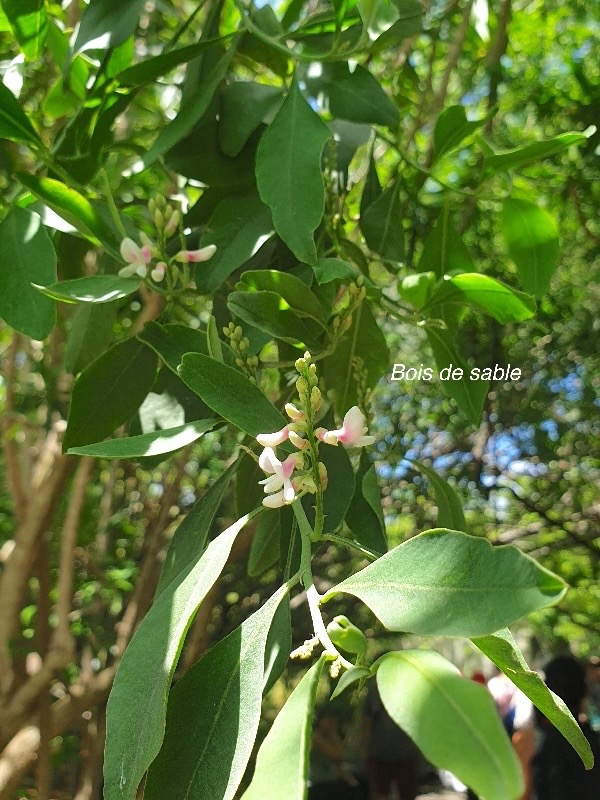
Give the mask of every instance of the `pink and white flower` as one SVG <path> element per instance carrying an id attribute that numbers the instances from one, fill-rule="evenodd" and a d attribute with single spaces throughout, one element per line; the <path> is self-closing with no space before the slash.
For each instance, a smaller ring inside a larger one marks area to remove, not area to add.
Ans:
<path id="1" fill-rule="evenodd" d="M 142 231 L 140 234 L 141 247 L 136 244 L 135 241 L 128 237 L 122 240 L 120 247 L 120 251 L 122 258 L 129 264 L 118 272 L 121 277 L 130 277 L 137 275 L 142 278 L 146 277 L 148 269 L 148 265 L 152 258 L 152 243 L 148 236 Z"/>
<path id="2" fill-rule="evenodd" d="M 376 441 L 374 436 L 367 435 L 367 429 L 365 416 L 358 406 L 353 406 L 344 416 L 342 427 L 336 430 L 328 431 L 322 428 L 318 429 L 316 433 L 319 439 L 330 445 L 336 445 L 340 442 L 349 447 L 360 447 L 369 445 Z"/>
<path id="3" fill-rule="evenodd" d="M 260 434 L 256 437 L 256 441 L 262 446 L 266 448 L 272 448 L 282 443 L 288 439 L 289 435 L 289 429 L 287 425 L 279 431 L 268 434 Z"/>
<path id="4" fill-rule="evenodd" d="M 166 263 L 161 261 L 162 262 L 158 262 L 150 274 L 153 281 L 157 283 L 161 282 L 164 278 L 166 273 L 167 267 Z"/>
<path id="5" fill-rule="evenodd" d="M 271 447 L 266 447 L 259 458 L 259 467 L 269 476 L 259 482 L 264 488 L 264 492 L 270 496 L 263 498 L 263 505 L 272 508 L 276 508 L 293 502 L 296 495 L 291 478 L 294 471 L 299 462 L 298 458 L 299 454 L 293 454 L 287 457 L 284 462 L 280 461 Z"/>
<path id="6" fill-rule="evenodd" d="M 217 249 L 216 245 L 211 244 L 196 250 L 180 250 L 175 257 L 175 260 L 184 263 L 195 263 L 207 261 L 213 256 Z"/>

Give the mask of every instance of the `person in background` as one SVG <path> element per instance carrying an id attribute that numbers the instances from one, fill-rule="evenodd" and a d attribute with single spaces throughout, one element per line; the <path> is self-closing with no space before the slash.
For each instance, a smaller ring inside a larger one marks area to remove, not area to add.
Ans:
<path id="1" fill-rule="evenodd" d="M 536 709 L 537 737 L 536 750 L 532 760 L 533 800 L 600 800 L 600 739 L 587 720 L 581 717 L 587 692 L 585 667 L 572 656 L 560 656 L 548 663 L 544 670 L 546 684 L 556 694 L 562 698 L 575 718 L 579 721 L 582 730 L 589 742 L 595 759 L 594 767 L 587 771 L 579 757 L 564 736 Z"/>
<path id="2" fill-rule="evenodd" d="M 388 714 L 384 707 L 377 689 L 376 683 L 373 679 L 369 684 L 365 707 L 365 727 L 367 766 L 373 800 L 388 800 L 392 795 L 400 800 L 416 800 L 418 789 L 418 772 L 420 757 L 420 752 L 408 735 L 401 730 Z"/>

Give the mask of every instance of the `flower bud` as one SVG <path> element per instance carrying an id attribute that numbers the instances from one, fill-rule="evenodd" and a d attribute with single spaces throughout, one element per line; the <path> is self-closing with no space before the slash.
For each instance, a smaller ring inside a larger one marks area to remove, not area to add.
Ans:
<path id="1" fill-rule="evenodd" d="M 321 487 L 324 491 L 327 487 L 328 483 L 328 475 L 326 465 L 322 462 L 318 462 L 318 468 Z"/>
<path id="2" fill-rule="evenodd" d="M 321 392 L 317 386 L 313 386 L 311 390 L 310 401 L 312 411 L 316 412 L 320 409 L 322 400 L 321 396 Z"/>
<path id="3" fill-rule="evenodd" d="M 306 416 L 305 412 L 299 409 L 291 403 L 286 403 L 285 408 L 286 413 L 293 421 L 302 421 L 306 419 Z"/>
<path id="4" fill-rule="evenodd" d="M 350 622 L 350 621 L 345 615 L 339 615 L 334 618 L 327 627 L 327 631 L 333 643 L 338 647 L 349 653 L 358 654 L 364 653 L 368 644 L 367 639 L 362 631 Z"/>
<path id="5" fill-rule="evenodd" d="M 301 377 L 296 381 L 296 388 L 298 392 L 301 397 L 305 395 L 308 391 L 308 384 L 305 378 Z"/>

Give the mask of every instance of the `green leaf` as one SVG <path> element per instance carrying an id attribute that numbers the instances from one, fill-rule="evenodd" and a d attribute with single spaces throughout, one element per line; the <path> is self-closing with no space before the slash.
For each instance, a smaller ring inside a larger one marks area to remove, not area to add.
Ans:
<path id="1" fill-rule="evenodd" d="M 249 577 L 257 577 L 261 575 L 278 561 L 280 553 L 280 529 L 279 514 L 277 510 L 273 509 L 266 512 L 259 521 L 251 543 L 247 570 Z"/>
<path id="2" fill-rule="evenodd" d="M 370 306 L 367 302 L 362 302 L 355 312 L 351 326 L 339 343 L 333 356 L 325 360 L 324 368 L 328 388 L 335 391 L 335 412 L 341 418 L 358 400 L 355 377 L 355 359 L 359 358 L 363 360 L 367 375 L 367 387 L 372 389 L 389 368 L 389 353 L 384 335 L 374 318 Z"/>
<path id="3" fill-rule="evenodd" d="M 156 80 L 169 72 L 179 65 L 188 62 L 219 44 L 226 44 L 232 36 L 228 35 L 214 39 L 200 40 L 192 44 L 167 51 L 118 72 L 115 77 L 120 84 L 126 86 L 139 86 Z"/>
<path id="4" fill-rule="evenodd" d="M 213 359 L 222 363 L 224 363 L 222 344 L 218 334 L 217 325 L 214 315 L 211 314 L 207 326 L 207 339 L 208 355 Z"/>
<path id="5" fill-rule="evenodd" d="M 270 210 L 255 193 L 245 193 L 223 199 L 217 206 L 200 238 L 200 248 L 213 243 L 217 248 L 216 252 L 210 260 L 195 269 L 195 278 L 200 293 L 213 294 L 231 274 L 249 260 L 274 233 Z"/>
<path id="6" fill-rule="evenodd" d="M 561 152 L 572 146 L 584 143 L 594 131 L 587 131 L 582 133 L 576 132 L 565 133 L 544 141 L 537 142 L 501 153 L 487 154 L 484 163 L 486 168 L 493 172 L 506 171 L 519 168 Z"/>
<path id="7" fill-rule="evenodd" d="M 360 218 L 360 227 L 368 247 L 386 260 L 398 262 L 403 260 L 405 251 L 404 246 L 404 234 L 398 187 L 396 183 L 386 188 L 366 209 Z"/>
<path id="8" fill-rule="evenodd" d="M 96 244 L 102 243 L 121 261 L 118 251 L 118 243 L 113 232 L 89 200 L 75 190 L 52 178 L 40 177 L 26 173 L 17 173 L 19 180 L 35 195 L 55 212 Z"/>
<path id="9" fill-rule="evenodd" d="M 260 198 L 271 208 L 275 230 L 299 260 L 308 264 L 314 264 L 317 257 L 313 234 L 320 222 L 324 212 L 324 189 L 321 171 L 321 154 L 325 143 L 330 137 L 330 130 L 303 98 L 295 78 L 284 102 L 267 131 L 263 134 L 258 148 L 256 162 L 256 176 Z"/>
<path id="10" fill-rule="evenodd" d="M 119 438 L 80 447 L 75 447 L 68 450 L 69 454 L 94 456 L 100 458 L 133 458 L 148 457 L 170 453 L 180 449 L 197 440 L 205 433 L 214 427 L 216 420 L 205 419 L 190 423 L 131 437 Z"/>
<path id="11" fill-rule="evenodd" d="M 172 538 L 164 561 L 155 595 L 155 602 L 158 597 L 175 578 L 198 561 L 204 552 L 211 528 L 224 496 L 229 487 L 232 477 L 236 472 L 240 462 L 237 460 L 227 468 L 225 472 L 205 491 L 177 528 Z"/>
<path id="12" fill-rule="evenodd" d="M 242 800 L 280 800 L 284 798 L 291 800 L 301 800 L 305 799 L 312 726 L 312 718 L 318 685 L 325 661 L 323 655 L 305 675 L 289 697 L 273 723 L 259 750 L 254 773 L 249 787 L 242 796 Z"/>
<path id="13" fill-rule="evenodd" d="M 161 750 L 150 768 L 144 791 L 145 800 L 162 800 L 166 797 L 191 798 L 198 800 L 231 800 L 237 791 L 251 754 L 260 720 L 266 644 L 273 617 L 289 590 L 284 585 L 257 611 L 226 637 L 219 642 L 190 669 L 170 692 L 164 741 Z"/>
<path id="14" fill-rule="evenodd" d="M 375 466 L 371 461 L 365 451 L 362 450 L 356 476 L 356 486 L 352 500 L 345 516 L 346 523 L 357 542 L 374 552 L 380 554 L 387 552 L 387 545 L 384 519 L 381 504 L 381 499 Z"/>
<path id="15" fill-rule="evenodd" d="M 56 254 L 51 240 L 39 216 L 25 209 L 14 207 L 0 224 L 0 315 L 10 326 L 33 339 L 42 340 L 48 335 L 54 326 L 56 316 L 54 303 L 33 288 L 32 283 L 51 284 L 56 280 Z"/>
<path id="16" fill-rule="evenodd" d="M 254 131 L 258 128 L 261 123 L 269 123 L 282 102 L 283 96 L 280 87 L 248 81 L 237 81 L 227 85 L 221 95 L 221 108 L 219 122 L 219 132 L 221 148 L 227 156 L 234 157 L 239 154 Z"/>
<path id="17" fill-rule="evenodd" d="M 45 40 L 48 32 L 48 19 L 44 0 L 2 0 L 2 7 L 10 23 L 12 30 L 19 45 L 24 54 L 27 61 L 35 61 L 40 58 L 43 52 Z"/>
<path id="18" fill-rule="evenodd" d="M 549 290 L 551 279 L 558 265 L 559 247 L 559 237 L 556 223 L 548 212 L 529 201 L 515 198 L 507 198 L 503 204 L 501 215 L 501 229 L 511 257 L 516 264 L 520 282 L 524 289 L 535 297 L 540 298 Z"/>
<path id="19" fill-rule="evenodd" d="M 41 146 L 41 141 L 27 116 L 18 101 L 9 89 L 0 80 L 0 138 Z"/>
<path id="20" fill-rule="evenodd" d="M 68 422 L 63 444 L 64 451 L 73 447 L 95 443 L 108 436 L 135 413 L 152 387 L 156 378 L 157 357 L 149 347 L 132 337 L 113 347 L 93 362 L 78 376 L 73 388 Z"/>
<path id="21" fill-rule="evenodd" d="M 251 383 L 241 372 L 198 353 L 185 354 L 178 372 L 186 384 L 211 408 L 250 436 L 255 437 L 261 433 L 269 433 L 282 429 L 286 424 L 286 420 L 255 384 Z"/>
<path id="22" fill-rule="evenodd" d="M 178 375 L 178 369 L 186 353 L 194 352 L 209 356 L 207 336 L 205 331 L 177 324 L 169 324 L 161 325 L 153 321 L 146 325 L 137 338 L 145 343 L 150 347 L 160 356 L 171 371 Z M 234 366 L 236 357 L 228 343 L 221 342 L 221 346 L 225 363 Z"/>
<path id="23" fill-rule="evenodd" d="M 268 291 L 275 292 L 282 297 L 294 311 L 297 316 L 310 318 L 326 324 L 327 318 L 321 305 L 316 297 L 306 284 L 294 275 L 276 270 L 253 270 L 244 272 L 241 277 L 239 287 L 249 291 Z"/>
<path id="24" fill-rule="evenodd" d="M 415 633 L 424 636 L 482 636 L 506 626 L 533 611 L 559 601 L 567 591 L 564 582 L 513 546 L 492 547 L 486 539 L 447 529 L 434 529 L 411 538 L 327 592 L 324 599 L 328 600 L 340 592 L 352 594 L 365 602 L 389 630 Z"/>
<path id="25" fill-rule="evenodd" d="M 344 672 L 341 676 L 332 694 L 330 699 L 333 700 L 340 695 L 351 685 L 358 681 L 363 681 L 371 675 L 370 669 L 363 667 L 352 667 Z"/>
<path id="26" fill-rule="evenodd" d="M 460 378 L 440 380 L 441 385 L 445 393 L 455 401 L 460 411 L 475 425 L 479 424 L 489 385 L 489 381 L 475 380 L 469 380 L 470 372 L 469 368 L 457 351 L 446 330 L 430 327 L 426 329 L 428 338 L 439 373 L 444 369 L 448 375 L 455 374 L 456 369 L 463 370 Z"/>
<path id="27" fill-rule="evenodd" d="M 226 51 L 208 73 L 198 88 L 182 105 L 174 119 L 162 128 L 156 140 L 149 150 L 133 168 L 134 173 L 140 172 L 153 164 L 175 145 L 188 135 L 203 116 L 207 110 L 219 85 L 225 76 L 232 58 L 236 50 L 236 39 L 230 43 Z"/>
<path id="28" fill-rule="evenodd" d="M 492 698 L 486 688 L 460 675 L 458 669 L 437 653 L 423 650 L 408 650 L 386 654 L 379 660 L 376 676 L 377 686 L 385 709 L 392 718 L 413 740 L 428 761 L 438 767 L 449 771 L 487 800 L 519 800 L 524 789 L 521 767 L 514 750 L 505 732 Z"/>
<path id="29" fill-rule="evenodd" d="M 66 372 L 75 375 L 86 367 L 111 345 L 114 339 L 113 327 L 117 316 L 117 303 L 100 305 L 90 304 L 83 304 L 76 307 L 71 317 L 71 327 L 68 334 L 64 356 L 64 368 Z"/>
<path id="30" fill-rule="evenodd" d="M 419 0 L 394 0 L 394 5 L 399 13 L 398 19 L 371 44 L 370 51 L 372 54 L 377 55 L 385 50 L 397 47 L 401 42 L 408 38 L 417 34 L 421 31 L 424 12 L 424 8 L 422 4 Z"/>
<path id="31" fill-rule="evenodd" d="M 467 249 L 453 222 L 449 208 L 446 204 L 442 209 L 434 227 L 425 241 L 418 266 L 420 272 L 426 272 L 430 271 L 440 278 L 455 271 L 464 272 L 475 272 L 475 267 Z"/>
<path id="32" fill-rule="evenodd" d="M 139 288 L 141 282 L 139 278 L 124 278 L 114 275 L 98 275 L 93 277 L 68 280 L 46 286 L 33 284 L 35 288 L 48 297 L 67 303 L 87 303 L 100 304 L 113 302 L 136 292 Z"/>
<path id="33" fill-rule="evenodd" d="M 387 126 L 395 129 L 399 123 L 399 112 L 395 105 L 389 98 L 375 77 L 365 68 L 357 64 L 352 69 L 345 60 L 321 64 L 321 74 L 317 77 L 307 77 L 306 84 L 312 95 L 324 97 L 329 111 L 333 117 L 357 123 L 366 123 Z"/>
<path id="34" fill-rule="evenodd" d="M 280 604 L 277 609 L 270 628 L 266 644 L 265 657 L 263 695 L 267 694 L 281 676 L 288 661 L 292 646 L 291 609 L 290 609 L 289 595 Z"/>
<path id="35" fill-rule="evenodd" d="M 465 108 L 460 105 L 453 105 L 443 110 L 435 124 L 434 133 L 433 163 L 440 159 L 444 154 L 458 147 L 463 140 L 486 123 L 488 117 L 478 120 L 468 121 L 466 115 Z"/>
<path id="36" fill-rule="evenodd" d="M 267 333 L 271 336 L 293 345 L 302 344 L 312 350 L 321 349 L 317 341 L 322 330 L 311 324 L 310 319 L 306 321 L 300 318 L 295 311 L 281 295 L 271 291 L 237 291 L 229 294 L 227 305 L 232 314 L 247 323 Z"/>
<path id="37" fill-rule="evenodd" d="M 530 669 L 509 630 L 505 629 L 485 637 L 472 639 L 473 643 L 523 692 L 544 715 L 563 735 L 578 753 L 587 769 L 593 767 L 594 759 L 589 742 L 563 700 L 551 691 L 536 672 Z"/>
<path id="38" fill-rule="evenodd" d="M 447 276 L 434 290 L 423 310 L 432 316 L 437 308 L 450 304 L 469 305 L 491 316 L 502 324 L 509 322 L 519 322 L 534 316 L 536 308 L 535 300 L 530 296 L 516 290 L 488 276 L 478 273 L 464 273 L 451 277 Z"/>
<path id="39" fill-rule="evenodd" d="M 425 475 L 433 487 L 435 494 L 437 509 L 437 526 L 440 528 L 448 528 L 452 530 L 462 531 L 466 532 L 467 528 L 462 506 L 459 497 L 449 483 L 435 472 L 432 468 L 428 467 L 420 462 L 411 460 L 411 463 L 421 472 Z"/>
<path id="40" fill-rule="evenodd" d="M 434 273 L 430 271 L 406 276 L 398 281 L 398 292 L 401 298 L 420 310 L 424 307 L 431 293 L 436 282 L 436 277 Z"/>
<path id="41" fill-rule="evenodd" d="M 166 586 L 140 624 L 122 658 L 107 705 L 107 730 L 104 772 L 104 800 L 135 800 L 138 786 L 144 774 L 159 752 L 164 737 L 167 706 L 167 695 L 185 636 L 200 605 L 220 575 L 229 557 L 232 545 L 239 533 L 258 511 L 239 519 L 209 544 L 200 560 L 191 564 Z M 219 696 L 217 692 L 201 692 L 200 696 L 213 699 Z M 258 684 L 262 687 L 262 672 Z"/>
<path id="42" fill-rule="evenodd" d="M 144 0 L 127 0 L 121 3 L 116 3 L 112 0 L 91 0 L 83 13 L 72 50 L 76 54 L 85 50 L 115 48 L 136 32 L 144 4 Z"/>
<path id="43" fill-rule="evenodd" d="M 320 285 L 329 283 L 335 280 L 345 281 L 348 280 L 355 280 L 359 273 L 357 269 L 350 263 L 336 258 L 319 259 L 313 267 L 314 274 L 317 281 Z"/>

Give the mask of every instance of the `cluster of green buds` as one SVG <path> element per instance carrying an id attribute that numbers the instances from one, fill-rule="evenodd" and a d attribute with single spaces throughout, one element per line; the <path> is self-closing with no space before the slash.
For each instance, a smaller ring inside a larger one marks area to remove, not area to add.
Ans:
<path id="1" fill-rule="evenodd" d="M 359 356 L 355 356 L 352 362 L 352 371 L 357 393 L 358 404 L 368 420 L 368 412 L 370 405 L 370 400 L 372 392 L 368 385 L 368 370 L 366 365 L 364 359 Z"/>
<path id="2" fill-rule="evenodd" d="M 171 238 L 179 229 L 182 221 L 181 212 L 178 208 L 168 203 L 165 197 L 157 195 L 149 200 L 148 208 L 160 238 L 166 240 Z"/>
<path id="3" fill-rule="evenodd" d="M 242 327 L 231 322 L 227 326 L 222 329 L 224 335 L 227 339 L 236 357 L 236 363 L 238 367 L 244 371 L 251 382 L 257 384 L 256 373 L 259 363 L 258 356 L 249 354 L 250 343 L 248 338 L 243 335 Z"/>
<path id="4" fill-rule="evenodd" d="M 364 279 L 361 274 L 355 281 L 347 285 L 342 285 L 339 290 L 333 306 L 333 315 L 332 326 L 334 334 L 334 342 L 342 337 L 344 333 L 348 331 L 352 324 L 355 312 L 366 297 L 366 288 L 364 285 Z"/>

